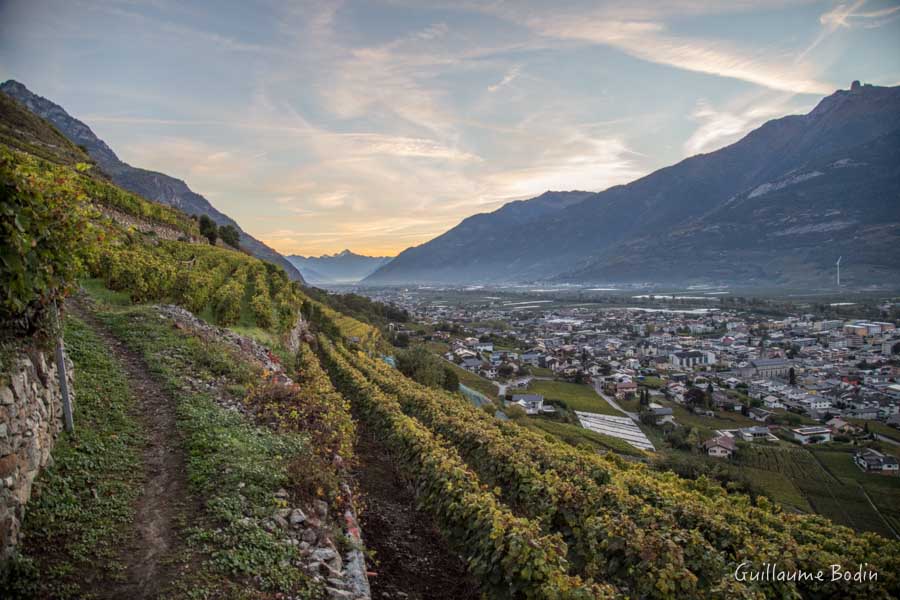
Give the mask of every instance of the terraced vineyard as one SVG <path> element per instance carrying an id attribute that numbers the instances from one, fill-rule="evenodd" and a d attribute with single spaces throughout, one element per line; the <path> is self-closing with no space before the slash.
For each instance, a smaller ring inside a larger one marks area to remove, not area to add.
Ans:
<path id="1" fill-rule="evenodd" d="M 884 479 L 875 475 L 862 473 L 852 462 L 851 454 L 844 452 L 813 452 L 803 448 L 786 448 L 778 446 L 748 445 L 737 454 L 737 463 L 755 470 L 781 474 L 795 487 L 817 513 L 824 515 L 836 522 L 861 530 L 874 532 L 890 537 L 895 536 L 886 519 L 867 497 L 863 487 L 857 483 L 861 480 L 874 489 L 869 495 L 885 504 L 885 514 L 896 515 L 895 500 L 899 499 L 897 492 L 900 487 L 900 481 L 895 486 L 895 479 Z"/>
<path id="2" fill-rule="evenodd" d="M 491 582 L 515 589 L 530 597 L 544 597 L 552 589 L 554 597 L 622 595 L 659 598 L 690 597 L 890 597 L 897 589 L 896 567 L 900 564 L 900 546 L 874 534 L 859 534 L 820 517 L 785 514 L 762 498 L 756 506 L 745 496 L 728 494 L 719 486 L 703 479 L 692 482 L 608 455 L 587 453 L 508 422 L 498 421 L 452 394 L 419 386 L 382 362 L 319 337 L 321 359 L 335 383 L 390 442 L 410 476 L 424 492 L 426 505 L 469 556 L 472 570 Z M 852 569 L 865 561 L 879 572 L 879 580 L 847 586 L 829 581 L 777 582 L 738 582 L 731 576 L 736 565 L 746 561 L 758 566 L 777 561 L 783 569 L 815 570 L 834 563 Z M 489 533 L 484 521 L 459 523 L 458 514 L 490 509 L 491 522 L 516 518 L 516 536 L 528 531 L 535 548 L 547 553 L 546 540 L 555 538 L 558 552 L 546 554 L 551 570 L 526 571 L 509 563 L 509 553 L 516 549 L 506 529 Z M 457 495 L 461 472 L 465 474 L 464 490 L 481 490 L 478 496 Z M 493 540 L 485 546 L 485 534 Z M 447 497 L 436 498 L 440 489 Z"/>

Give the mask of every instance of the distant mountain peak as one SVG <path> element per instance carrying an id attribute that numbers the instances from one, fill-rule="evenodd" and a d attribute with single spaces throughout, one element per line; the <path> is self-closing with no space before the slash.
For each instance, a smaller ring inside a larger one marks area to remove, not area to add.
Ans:
<path id="1" fill-rule="evenodd" d="M 390 261 L 391 257 L 371 257 L 357 254 L 348 249 L 334 254 L 324 254 L 318 257 L 293 255 L 286 257 L 290 262 L 300 270 L 306 280 L 315 284 L 341 284 L 356 283 L 369 275 L 377 269 Z"/>

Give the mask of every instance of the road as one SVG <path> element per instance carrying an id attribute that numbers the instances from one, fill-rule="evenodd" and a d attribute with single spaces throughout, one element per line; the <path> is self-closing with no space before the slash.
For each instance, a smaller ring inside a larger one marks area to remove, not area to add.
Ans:
<path id="1" fill-rule="evenodd" d="M 900 442 L 890 438 L 877 433 L 874 434 L 877 440 L 885 442 L 896 446 L 900 446 Z"/>
<path id="2" fill-rule="evenodd" d="M 602 398 L 612 407 L 632 419 L 636 424 L 640 424 L 640 419 L 637 413 L 626 411 L 612 398 L 605 394 L 595 385 L 593 388 L 596 393 Z"/>

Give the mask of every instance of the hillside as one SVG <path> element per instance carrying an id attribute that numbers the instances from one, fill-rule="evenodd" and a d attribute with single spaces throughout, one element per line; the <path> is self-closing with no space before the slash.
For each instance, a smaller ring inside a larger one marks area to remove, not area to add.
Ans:
<path id="1" fill-rule="evenodd" d="M 370 275 L 380 267 L 390 262 L 391 257 L 373 257 L 365 256 L 354 253 L 349 250 L 331 255 L 324 255 L 317 257 L 306 257 L 298 255 L 291 255 L 286 258 L 301 272 L 307 282 L 315 284 L 340 284 L 355 283 Z"/>
<path id="2" fill-rule="evenodd" d="M 278 266 L 233 250 L 196 242 L 197 224 L 179 210 L 153 203 L 75 169 L 3 147 L 0 152 L 4 209 L 0 221 L 6 245 L 0 271 L 2 317 L 16 357 L 2 376 L 3 443 L 14 441 L 13 451 L 0 456 L 5 482 L 0 499 L 18 502 L 11 513 L 3 503 L 3 541 L 19 540 L 0 573 L 0 589 L 10 598 L 101 597 L 354 599 L 412 597 L 439 600 L 489 598 L 543 599 L 828 597 L 889 598 L 899 589 L 900 545 L 878 535 L 858 533 L 817 516 L 789 514 L 765 498 L 755 499 L 705 479 L 689 480 L 530 430 L 475 407 L 460 395 L 418 385 L 379 358 L 377 330 L 314 300 Z M 44 370 L 59 331 L 49 306 L 63 305 L 63 339 L 74 366 L 75 430 L 40 448 L 29 447 L 40 424 L 63 419 L 46 394 L 26 394 L 53 381 Z M 777 562 L 808 572 L 834 563 L 849 571 L 866 562 L 879 579 L 849 584 L 827 580 L 743 582 L 733 579 L 734 564 Z M 164 237 L 153 227 L 164 226 L 182 233 L 175 240 Z M 366 510 L 356 525 L 357 494 Z M 20 468 L 41 460 L 26 476 Z M 11 418 L 7 399 L 18 402 Z"/>
<path id="3" fill-rule="evenodd" d="M 84 149 L 97 164 L 118 186 L 148 199 L 175 207 L 188 214 L 207 215 L 219 225 L 233 225 L 240 233 L 240 244 L 255 256 L 282 266 L 291 278 L 302 281 L 302 277 L 292 264 L 275 251 L 243 231 L 235 221 L 215 208 L 202 196 L 192 191 L 185 182 L 164 174 L 135 167 L 121 161 L 115 153 L 103 140 L 99 139 L 87 125 L 70 115 L 60 106 L 47 99 L 35 94 L 17 81 L 9 80 L 0 85 L 0 91 L 50 123 L 75 144 Z"/>
<path id="4" fill-rule="evenodd" d="M 896 131 L 900 128 L 900 87 L 854 86 L 823 99 L 810 113 L 772 120 L 731 145 L 711 153 L 695 156 L 625 185 L 613 187 L 552 211 L 536 210 L 510 227 L 509 213 L 523 203 L 509 204 L 490 214 L 477 215 L 424 245 L 409 249 L 365 280 L 368 284 L 497 282 L 548 280 L 586 282 L 623 281 L 692 282 L 715 281 L 782 285 L 799 283 L 829 285 L 829 264 L 842 253 L 854 264 L 846 279 L 849 285 L 885 284 L 899 277 L 900 182 L 897 177 Z M 523 204 L 545 204 L 546 194 Z M 878 214 L 879 223 L 875 225 L 866 215 Z M 825 173 L 804 179 L 797 174 Z"/>

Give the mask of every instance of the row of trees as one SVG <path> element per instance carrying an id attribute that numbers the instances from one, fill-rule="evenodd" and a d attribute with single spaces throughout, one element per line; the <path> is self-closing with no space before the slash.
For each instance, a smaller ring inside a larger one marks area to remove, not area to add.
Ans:
<path id="1" fill-rule="evenodd" d="M 240 234 L 236 227 L 230 224 L 219 226 L 207 215 L 202 215 L 198 217 L 193 217 L 198 220 L 198 225 L 201 235 L 207 238 L 211 245 L 215 245 L 219 238 L 226 244 L 236 249 L 240 249 Z"/>

